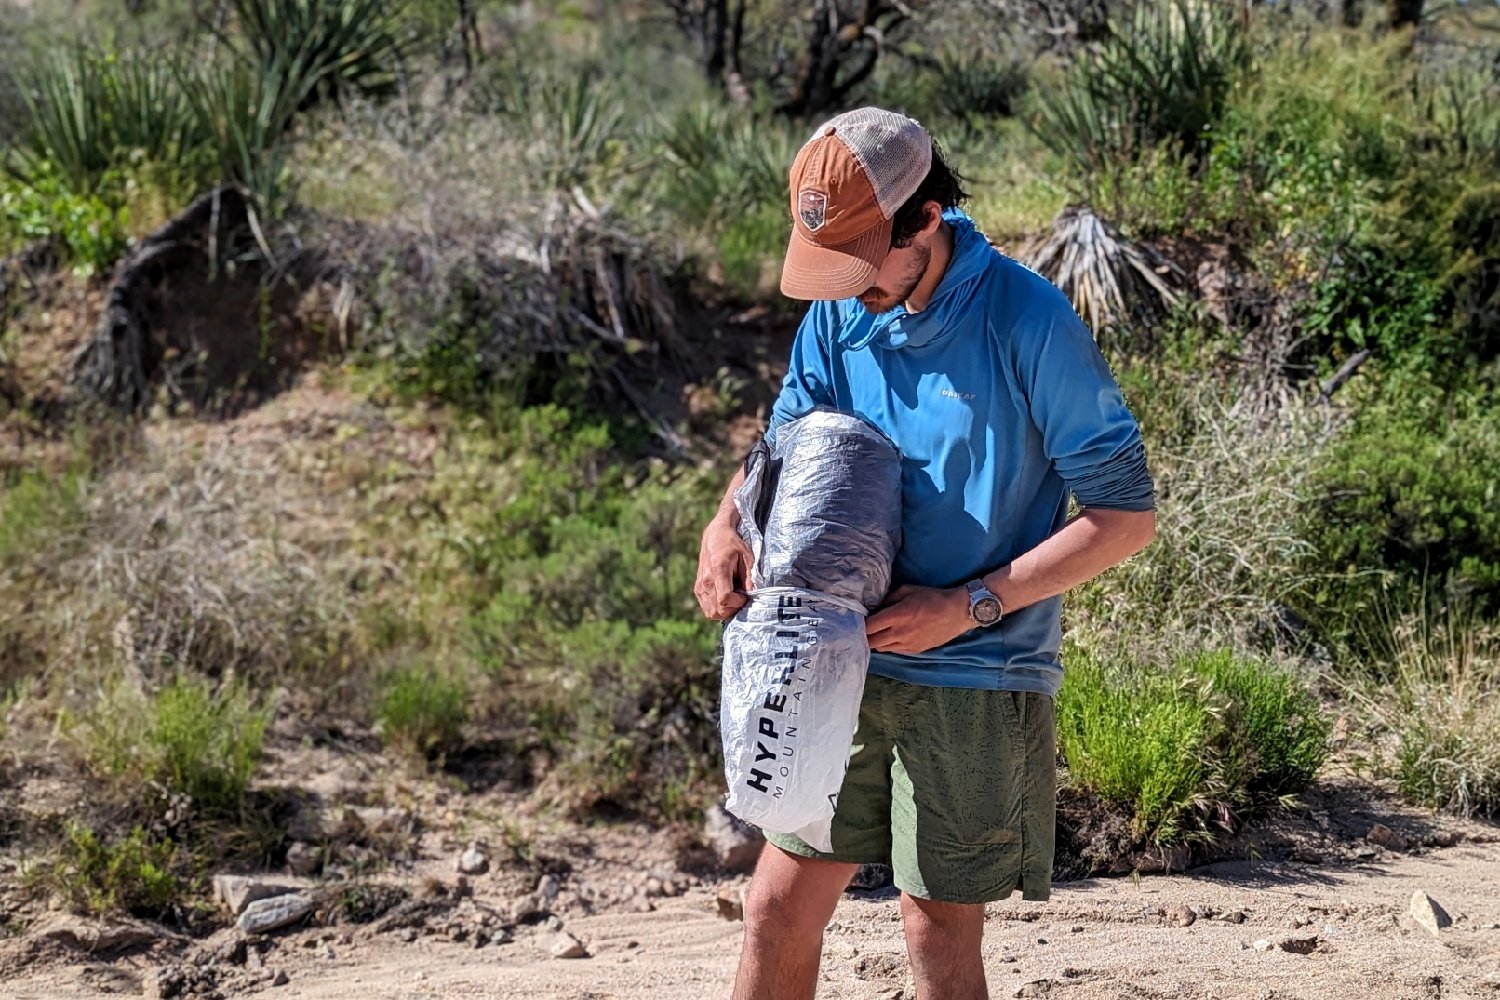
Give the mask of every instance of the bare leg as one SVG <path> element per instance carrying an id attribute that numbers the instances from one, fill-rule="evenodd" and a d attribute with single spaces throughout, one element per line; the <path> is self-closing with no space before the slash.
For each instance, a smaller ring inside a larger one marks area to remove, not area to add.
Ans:
<path id="1" fill-rule="evenodd" d="M 823 931 L 831 918 L 839 898 L 858 867 L 854 864 L 802 858 L 768 844 L 762 853 L 749 888 L 745 909 L 745 936 L 732 1000 L 812 1000 L 815 994 Z"/>
<path id="2" fill-rule="evenodd" d="M 980 948 L 983 934 L 984 905 L 945 903 L 919 899 L 903 893 L 901 898 L 903 925 L 914 976 L 918 1000 L 989 1000 Z"/>

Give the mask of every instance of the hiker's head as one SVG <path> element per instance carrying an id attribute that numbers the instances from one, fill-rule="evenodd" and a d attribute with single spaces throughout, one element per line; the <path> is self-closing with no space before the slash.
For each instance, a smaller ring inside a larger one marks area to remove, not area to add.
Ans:
<path id="1" fill-rule="evenodd" d="M 875 108 L 865 108 L 839 115 L 820 126 L 796 156 L 789 178 L 793 228 L 780 283 L 783 293 L 795 299 L 840 299 L 858 295 L 869 311 L 882 312 L 905 300 L 920 279 L 931 258 L 930 240 L 940 227 L 942 210 L 956 206 L 968 196 L 931 136 L 912 118 Z"/>

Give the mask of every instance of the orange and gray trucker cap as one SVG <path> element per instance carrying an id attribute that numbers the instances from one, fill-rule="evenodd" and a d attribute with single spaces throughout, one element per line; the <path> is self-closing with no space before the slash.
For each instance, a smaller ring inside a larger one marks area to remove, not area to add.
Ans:
<path id="1" fill-rule="evenodd" d="M 795 299 L 834 300 L 851 297 L 870 288 L 890 248 L 893 215 L 913 195 L 930 170 L 932 147 L 930 136 L 914 119 L 872 107 L 842 113 L 820 126 L 796 156 L 789 179 L 793 228 L 779 286 L 784 294 Z"/>

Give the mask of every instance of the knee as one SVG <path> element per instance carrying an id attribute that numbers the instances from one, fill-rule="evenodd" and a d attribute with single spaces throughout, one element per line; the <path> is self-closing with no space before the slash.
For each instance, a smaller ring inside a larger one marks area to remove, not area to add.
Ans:
<path id="1" fill-rule="evenodd" d="M 981 904 L 963 904 L 939 902 L 903 895 L 902 904 L 903 923 L 906 935 L 914 941 L 936 940 L 941 941 L 964 940 L 982 932 L 985 907 Z"/>
<path id="2" fill-rule="evenodd" d="M 745 898 L 744 915 L 747 933 L 764 940 L 778 940 L 784 938 L 801 938 L 822 933 L 829 917 L 808 897 L 812 894 L 791 891 L 791 887 L 776 885 L 768 880 L 752 879 Z"/>

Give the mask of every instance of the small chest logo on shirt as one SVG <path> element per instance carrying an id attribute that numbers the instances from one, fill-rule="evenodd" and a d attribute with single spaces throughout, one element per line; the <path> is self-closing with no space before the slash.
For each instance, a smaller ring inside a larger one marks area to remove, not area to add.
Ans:
<path id="1" fill-rule="evenodd" d="M 941 396 L 967 401 L 973 400 L 977 397 L 975 393 L 962 392 L 949 388 L 945 388 L 941 390 Z"/>

